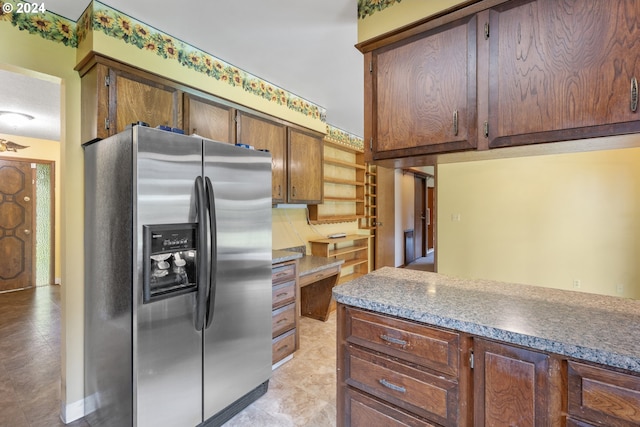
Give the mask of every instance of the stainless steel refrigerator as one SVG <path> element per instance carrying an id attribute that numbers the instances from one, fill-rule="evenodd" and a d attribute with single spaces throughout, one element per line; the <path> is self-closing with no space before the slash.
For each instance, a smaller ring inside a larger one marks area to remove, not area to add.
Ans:
<path id="1" fill-rule="evenodd" d="M 195 137 L 139 126 L 133 127 L 114 136 L 85 144 L 85 415 L 91 426 L 177 427 L 221 425 L 236 413 L 266 392 L 271 372 L 271 159 L 270 154 Z"/>

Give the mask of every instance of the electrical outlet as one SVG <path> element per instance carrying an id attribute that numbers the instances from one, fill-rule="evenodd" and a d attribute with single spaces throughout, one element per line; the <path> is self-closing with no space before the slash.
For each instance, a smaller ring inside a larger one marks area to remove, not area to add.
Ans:
<path id="1" fill-rule="evenodd" d="M 624 284 L 617 284 L 616 287 L 616 292 L 619 294 L 623 294 L 624 292 Z"/>
<path id="2" fill-rule="evenodd" d="M 580 279 L 574 279 L 573 282 L 573 288 L 575 288 L 577 289 L 581 287 L 581 283 Z"/>

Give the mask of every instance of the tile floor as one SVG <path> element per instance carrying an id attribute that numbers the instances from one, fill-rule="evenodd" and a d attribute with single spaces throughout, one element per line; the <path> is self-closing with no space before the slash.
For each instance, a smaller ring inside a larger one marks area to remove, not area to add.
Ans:
<path id="1" fill-rule="evenodd" d="M 59 418 L 60 370 L 60 286 L 47 286 L 28 290 L 0 294 L 0 427 L 50 427 L 65 426 Z M 326 323 L 306 318 L 301 319 L 300 351 L 296 353 L 294 358 L 274 371 L 267 394 L 255 402 L 228 422 L 224 427 L 256 426 L 283 427 L 287 426 L 330 427 L 336 425 L 336 393 L 335 370 L 336 349 L 335 336 L 336 321 L 334 312 Z M 89 427 L 83 419 L 67 425 L 73 427 Z"/>

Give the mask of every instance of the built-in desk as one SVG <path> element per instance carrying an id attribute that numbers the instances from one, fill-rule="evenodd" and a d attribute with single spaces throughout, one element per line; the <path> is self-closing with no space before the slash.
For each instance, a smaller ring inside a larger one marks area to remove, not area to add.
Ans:
<path id="1" fill-rule="evenodd" d="M 323 321 L 326 321 L 332 309 L 332 290 L 337 283 L 340 276 L 341 266 L 345 261 L 341 259 L 332 259 L 310 255 L 300 257 L 298 266 L 299 270 L 300 306 L 300 315 Z"/>

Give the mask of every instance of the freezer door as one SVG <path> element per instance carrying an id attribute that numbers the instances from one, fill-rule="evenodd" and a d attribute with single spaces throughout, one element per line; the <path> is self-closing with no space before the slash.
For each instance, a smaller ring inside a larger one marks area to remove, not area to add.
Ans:
<path id="1" fill-rule="evenodd" d="M 160 224 L 183 224 L 196 222 L 195 203 L 195 181 L 202 171 L 202 140 L 159 130 L 136 126 L 134 130 L 136 177 L 134 200 L 138 201 L 134 211 L 134 255 L 134 316 L 133 357 L 135 427 L 182 426 L 196 426 L 202 422 L 202 334 L 196 330 L 194 320 L 195 292 L 189 292 L 144 303 L 143 292 L 143 227 Z"/>
<path id="2" fill-rule="evenodd" d="M 269 379 L 271 374 L 271 266 L 272 252 L 271 223 L 271 158 L 269 154 L 204 140 L 204 173 L 212 183 L 215 203 L 215 235 L 217 259 L 213 267 L 215 275 L 211 293 L 214 303 L 210 310 L 210 325 L 204 331 L 204 420 L 209 419 Z"/>

